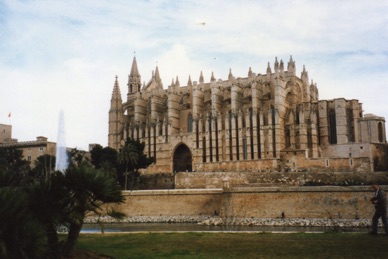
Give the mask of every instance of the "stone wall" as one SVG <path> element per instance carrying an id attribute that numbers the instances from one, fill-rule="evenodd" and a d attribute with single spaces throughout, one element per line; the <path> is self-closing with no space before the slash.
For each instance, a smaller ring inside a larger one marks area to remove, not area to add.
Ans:
<path id="1" fill-rule="evenodd" d="M 369 185 L 373 183 L 388 184 L 388 173 L 384 172 L 367 173 L 353 172 L 322 171 L 314 173 L 308 172 L 286 172 L 282 173 L 263 170 L 259 172 L 219 172 L 177 173 L 175 176 L 175 185 L 177 189 L 218 188 L 224 188 L 226 183 L 230 188 L 237 187 L 262 186 L 267 186 L 282 185 L 286 186 L 337 185 L 345 186 L 350 185 L 358 185 L 362 184 Z M 330 160 L 330 162 L 333 166 L 337 160 Z"/>
<path id="2" fill-rule="evenodd" d="M 228 216 L 250 218 L 248 217 L 271 218 L 281 217 L 282 212 L 289 218 L 344 218 L 349 219 L 364 218 L 368 218 L 372 216 L 373 207 L 369 201 L 373 194 L 370 187 L 348 187 L 327 186 L 323 187 L 294 187 L 278 188 L 274 187 L 258 188 L 241 188 L 229 193 L 225 193 L 224 206 L 224 210 L 220 213 Z"/>
<path id="3" fill-rule="evenodd" d="M 210 216 L 217 214 L 223 217 L 264 218 L 279 218 L 283 212 L 287 218 L 341 218 L 345 219 L 370 218 L 374 209 L 369 200 L 373 193 L 370 186 L 353 186 L 349 187 L 327 186 L 320 187 L 260 187 L 221 189 L 155 190 L 124 192 L 125 202 L 118 209 L 130 216 Z M 388 186 L 382 186 L 383 189 L 388 189 Z"/>
<path id="4" fill-rule="evenodd" d="M 219 210 L 223 194 L 223 189 L 209 189 L 203 190 L 199 189 L 191 190 L 182 190 L 176 189 L 174 190 L 156 190 L 132 191 L 124 191 L 125 203 L 119 206 L 119 210 L 127 214 L 127 216 L 188 216 L 207 215 L 213 215 L 215 210 Z"/>

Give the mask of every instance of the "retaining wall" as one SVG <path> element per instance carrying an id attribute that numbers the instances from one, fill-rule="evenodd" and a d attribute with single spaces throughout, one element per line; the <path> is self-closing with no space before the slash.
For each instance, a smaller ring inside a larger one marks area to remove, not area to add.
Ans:
<path id="1" fill-rule="evenodd" d="M 354 186 L 348 187 L 326 186 L 318 187 L 251 187 L 224 189 L 186 189 L 164 190 L 124 191 L 125 203 L 118 208 L 129 216 L 191 216 L 220 214 L 220 216 L 235 217 L 275 218 L 280 217 L 283 211 L 287 218 L 341 218 L 345 219 L 368 218 L 372 216 L 374 208 L 369 199 L 374 195 L 370 186 Z M 382 189 L 388 189 L 388 186 L 383 186 Z"/>

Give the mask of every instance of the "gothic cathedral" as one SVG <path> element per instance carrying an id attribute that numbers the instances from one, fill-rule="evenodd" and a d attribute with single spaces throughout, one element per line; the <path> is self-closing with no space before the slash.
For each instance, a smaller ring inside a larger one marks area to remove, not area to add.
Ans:
<path id="1" fill-rule="evenodd" d="M 187 86 L 181 86 L 178 77 L 164 90 L 158 68 L 152 73 L 152 77 L 147 84 L 142 84 L 136 58 L 134 57 L 127 85 L 129 91 L 123 103 L 117 75 L 114 84 L 109 113 L 109 128 L 108 143 L 109 147 L 119 150 L 127 138 L 137 139 L 145 143 L 145 153 L 150 157 L 154 157 L 154 163 L 147 169 L 147 173 L 170 172 L 298 172 L 336 171 L 349 172 L 361 171 L 366 172 L 388 170 L 385 119 L 372 114 L 363 114 L 362 104 L 357 100 L 338 98 L 330 100 L 319 100 L 317 84 L 309 81 L 308 73 L 304 66 L 300 77 L 296 76 L 295 61 L 290 57 L 286 67 L 282 60 L 276 58 L 272 68 L 269 62 L 265 74 L 255 74 L 250 67 L 246 78 L 236 78 L 230 69 L 227 80 L 216 79 L 213 72 L 209 82 L 205 82 L 201 71 L 198 82 L 188 79 Z"/>

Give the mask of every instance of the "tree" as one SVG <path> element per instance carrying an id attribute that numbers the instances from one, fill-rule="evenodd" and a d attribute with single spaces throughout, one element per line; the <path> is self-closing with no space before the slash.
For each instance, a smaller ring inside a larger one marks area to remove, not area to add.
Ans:
<path id="1" fill-rule="evenodd" d="M 87 164 L 79 164 L 81 165 L 71 167 L 66 170 L 65 177 L 65 184 L 67 191 L 68 198 L 67 203 L 68 211 L 66 211 L 67 215 L 67 220 L 69 224 L 69 230 L 66 242 L 64 248 L 64 254 L 67 256 L 71 256 L 74 254 L 75 248 L 79 234 L 83 225 L 85 216 L 89 213 L 93 212 L 97 214 L 101 214 L 101 209 L 104 204 L 118 204 L 123 202 L 124 198 L 121 192 L 121 187 L 111 175 L 103 171 L 94 168 Z"/>
<path id="2" fill-rule="evenodd" d="M 77 149 L 78 148 L 74 148 L 69 151 L 71 152 L 67 152 L 68 157 L 69 161 L 69 167 L 79 165 L 83 163 L 90 163 L 90 159 L 86 156 L 86 151 Z"/>
<path id="3" fill-rule="evenodd" d="M 4 148 L 0 148 L 0 169 L 6 170 L 13 173 L 17 175 L 21 178 L 22 176 L 27 175 L 30 170 L 29 162 L 23 159 L 22 150 L 18 149 L 15 147 L 6 147 Z"/>
<path id="4" fill-rule="evenodd" d="M 29 198 L 24 191 L 24 189 L 18 184 L 19 180 L 15 180 L 16 175 L 11 171 L 0 169 L 0 254 L 0 258 L 46 258 L 47 254 L 46 243 L 43 232 L 39 223 L 32 215 L 28 205 Z"/>
<path id="5" fill-rule="evenodd" d="M 42 177 L 26 185 L 25 192 L 29 198 L 27 204 L 33 218 L 37 220 L 41 226 L 41 229 L 45 230 L 47 242 L 49 250 L 49 258 L 60 258 L 61 250 L 57 232 L 57 228 L 61 225 L 65 225 L 67 221 L 67 215 L 69 208 L 68 194 L 65 182 L 64 176 L 61 172 L 58 171 L 48 174 L 48 177 Z"/>
<path id="6" fill-rule="evenodd" d="M 113 166 L 116 166 L 117 162 L 117 152 L 115 149 L 108 147 L 104 147 L 104 149 L 101 145 L 97 145 L 90 151 L 91 155 L 91 162 L 95 167 L 96 169 L 100 169 L 104 165 L 108 165 L 108 163 Z"/>
<path id="7" fill-rule="evenodd" d="M 132 172 L 131 191 L 132 190 L 134 174 L 133 170 L 138 162 L 139 158 L 139 154 L 137 149 L 135 145 L 132 143 L 127 141 L 126 143 L 121 149 L 118 155 L 118 161 L 119 163 L 124 165 L 125 167 L 125 185 L 124 189 L 127 190 L 127 187 L 129 170 L 130 168 Z"/>
<path id="8" fill-rule="evenodd" d="M 126 176 L 125 181 L 125 186 L 127 186 L 127 178 L 128 174 L 131 174 L 131 189 L 132 191 L 133 184 L 136 178 L 139 177 L 139 169 L 146 168 L 153 163 L 154 159 L 153 157 L 147 157 L 144 153 L 145 143 L 141 143 L 140 141 L 127 138 L 125 144 L 120 151 L 118 155 L 118 170 L 120 175 L 124 174 Z M 126 154 L 131 153 L 136 160 L 132 160 L 124 157 L 128 156 L 124 154 Z M 137 155 L 134 154 L 137 153 Z"/>
<path id="9" fill-rule="evenodd" d="M 68 256 L 74 253 L 76 243 L 86 215 L 91 212 L 100 215 L 107 214 L 117 218 L 125 215 L 116 211 L 108 205 L 121 203 L 124 199 L 121 193 L 121 187 L 115 178 L 110 173 L 96 169 L 90 164 L 78 160 L 74 163 L 63 173 L 58 171 L 50 173 L 48 177 L 32 178 L 27 181 L 20 181 L 20 176 L 7 168 L 20 169 L 16 167 L 9 167 L 5 162 L 0 170 L 0 258 L 60 258 L 64 254 Z M 57 231 L 59 225 L 68 226 L 69 230 L 67 238 L 64 244 L 59 242 Z M 5 157 L 0 157 L 5 161 Z"/>
<path id="10" fill-rule="evenodd" d="M 45 178 L 49 177 L 49 174 L 55 170 L 56 158 L 57 157 L 47 154 L 46 154 L 38 157 L 35 161 L 35 167 L 31 170 L 34 177 L 45 177 Z"/>

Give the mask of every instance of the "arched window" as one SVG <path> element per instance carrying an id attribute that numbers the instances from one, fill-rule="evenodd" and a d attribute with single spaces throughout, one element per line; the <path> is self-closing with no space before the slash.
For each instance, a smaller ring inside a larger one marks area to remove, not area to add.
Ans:
<path id="1" fill-rule="evenodd" d="M 260 111 L 258 111 L 256 116 L 257 128 L 257 147 L 258 159 L 261 159 L 261 135 L 260 137 L 261 131 L 260 115 Z"/>
<path id="2" fill-rule="evenodd" d="M 206 137 L 203 137 L 202 148 L 203 155 L 202 160 L 202 162 L 206 162 Z"/>
<path id="3" fill-rule="evenodd" d="M 188 117 L 188 132 L 192 132 L 193 130 L 193 119 L 192 114 L 189 114 Z"/>
<path id="4" fill-rule="evenodd" d="M 247 140 L 245 136 L 244 135 L 243 142 L 243 159 L 246 160 L 247 160 L 248 153 L 247 150 Z"/>
<path id="5" fill-rule="evenodd" d="M 275 120 L 276 116 L 274 107 L 272 105 L 271 109 L 272 125 L 272 138 L 273 154 L 274 159 L 276 156 L 276 137 L 275 122 L 276 124 Z"/>
<path id="6" fill-rule="evenodd" d="M 382 122 L 379 122 L 378 125 L 378 138 L 379 142 L 384 142 L 383 139 L 384 138 L 383 135 L 383 127 Z"/>
<path id="7" fill-rule="evenodd" d="M 229 155 L 230 157 L 229 158 L 231 162 L 233 159 L 233 153 L 232 136 L 232 114 L 230 110 L 228 113 L 229 135 Z"/>
<path id="8" fill-rule="evenodd" d="M 351 143 L 355 142 L 354 122 L 353 114 L 353 110 L 351 108 L 347 108 L 346 110 L 347 120 L 347 128 L 348 142 Z"/>
<path id="9" fill-rule="evenodd" d="M 213 132 L 212 125 L 212 119 L 211 115 L 209 115 L 208 120 L 209 136 L 209 150 L 210 162 L 213 162 L 213 145 L 212 130 Z"/>
<path id="10" fill-rule="evenodd" d="M 332 107 L 329 111 L 329 144 L 337 144 L 337 140 L 336 123 L 336 114 L 334 109 Z"/>
<path id="11" fill-rule="evenodd" d="M 286 148 L 290 148 L 291 144 L 291 139 L 290 141 L 291 136 L 290 135 L 290 130 L 288 126 L 285 130 L 285 146 Z"/>
<path id="12" fill-rule="evenodd" d="M 195 125 L 196 125 L 196 148 L 199 148 L 199 124 L 198 126 L 199 122 L 198 124 L 199 121 L 197 121 Z"/>
<path id="13" fill-rule="evenodd" d="M 295 149 L 300 149 L 300 134 L 298 130 L 295 134 Z"/>
<path id="14" fill-rule="evenodd" d="M 251 159 L 254 159 L 254 148 L 253 131 L 253 112 L 251 107 L 249 110 L 249 124 L 250 140 L 250 147 Z"/>

